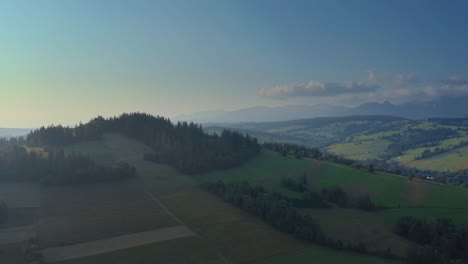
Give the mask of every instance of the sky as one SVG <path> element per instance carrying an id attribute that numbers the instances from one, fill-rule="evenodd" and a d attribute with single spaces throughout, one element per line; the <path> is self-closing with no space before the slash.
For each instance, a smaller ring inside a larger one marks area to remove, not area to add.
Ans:
<path id="1" fill-rule="evenodd" d="M 411 100 L 429 100 L 442 96 L 458 96 L 468 94 L 468 2 L 455 0 L 447 1 L 412 1 L 354 0 L 350 1 L 280 0 L 185 0 L 151 1 L 89 0 L 0 0 L 0 127 L 37 127 L 50 124 L 73 125 L 99 115 L 108 116 L 137 111 L 170 117 L 207 110 L 233 110 L 246 107 L 325 103 L 335 105 L 353 105 L 373 101 L 398 103 Z"/>

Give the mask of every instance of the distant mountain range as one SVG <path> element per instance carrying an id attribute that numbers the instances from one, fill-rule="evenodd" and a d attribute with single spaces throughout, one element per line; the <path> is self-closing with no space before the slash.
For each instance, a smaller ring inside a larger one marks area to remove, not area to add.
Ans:
<path id="1" fill-rule="evenodd" d="M 413 119 L 425 119 L 435 117 L 453 118 L 460 117 L 468 117 L 468 96 L 462 96 L 460 97 L 441 97 L 432 101 L 425 102 L 421 101 L 413 101 L 401 104 L 393 104 L 387 101 L 381 103 L 375 102 L 362 104 L 356 107 L 350 107 L 323 105 L 294 105 L 275 107 L 257 107 L 245 108 L 233 111 L 211 111 L 201 112 L 190 115 L 177 116 L 174 120 L 191 121 L 203 123 L 220 122 L 263 122 L 280 121 L 320 117 L 328 117 L 358 115 L 379 115 L 396 116 Z"/>
<path id="2" fill-rule="evenodd" d="M 0 138 L 6 138 L 22 136 L 27 135 L 32 129 L 14 128 L 0 128 Z"/>

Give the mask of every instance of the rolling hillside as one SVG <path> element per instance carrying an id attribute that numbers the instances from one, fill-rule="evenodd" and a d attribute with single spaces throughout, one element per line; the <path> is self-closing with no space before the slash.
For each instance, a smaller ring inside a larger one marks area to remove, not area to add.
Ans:
<path id="1" fill-rule="evenodd" d="M 467 169 L 465 153 L 465 147 L 468 142 L 468 119 L 444 119 L 412 120 L 388 116 L 349 116 L 347 117 L 333 117 L 295 120 L 278 122 L 240 123 L 231 124 L 225 123 L 207 125 L 205 130 L 209 132 L 218 132 L 224 128 L 230 128 L 256 136 L 264 142 L 273 141 L 301 144 L 311 147 L 318 147 L 326 151 L 355 160 L 371 160 L 376 159 L 396 162 L 409 167 L 445 171 L 455 171 Z"/>
<path id="2" fill-rule="evenodd" d="M 10 240 L 0 241 L 0 262 L 14 263 L 22 258 L 22 248 L 28 245 L 24 242 L 29 236 L 36 237 L 38 246 L 47 262 L 63 264 L 82 263 L 129 263 L 135 261 L 139 263 L 289 263 L 309 263 L 312 258 L 327 263 L 341 263 L 345 258 L 348 263 L 394 263 L 398 262 L 345 251 L 339 251 L 302 242 L 276 230 L 248 214 L 224 202 L 201 188 L 200 183 L 223 174 L 223 170 L 210 175 L 191 176 L 179 172 L 172 167 L 143 160 L 143 155 L 149 149 L 135 140 L 116 134 L 106 134 L 103 140 L 74 144 L 64 150 L 71 152 L 78 150 L 89 155 L 102 164 L 118 161 L 126 161 L 137 167 L 137 178 L 122 182 L 91 184 L 73 187 L 67 186 L 46 187 L 38 184 L 18 183 L 0 183 L 1 190 L 9 190 L 10 195 L 1 197 L 19 213 L 20 208 L 29 208 L 28 213 L 22 214 L 23 222 L 15 224 L 15 228 L 29 228 L 30 233 L 16 231 L 10 234 Z M 263 151 L 260 156 L 238 169 L 224 171 L 232 176 L 241 174 L 248 179 L 265 178 L 266 174 L 285 170 L 296 171 L 308 167 L 310 162 L 291 159 L 278 159 L 278 155 Z M 163 239 L 149 236 L 160 236 L 154 231 L 182 226 L 191 231 L 181 235 L 167 236 Z M 0 226 L 0 232 L 10 232 L 11 226 Z M 17 197 L 16 192 L 28 192 L 28 197 Z M 271 161 L 276 163 L 275 168 L 267 168 Z M 143 239 L 140 234 L 146 234 L 147 238 Z"/>

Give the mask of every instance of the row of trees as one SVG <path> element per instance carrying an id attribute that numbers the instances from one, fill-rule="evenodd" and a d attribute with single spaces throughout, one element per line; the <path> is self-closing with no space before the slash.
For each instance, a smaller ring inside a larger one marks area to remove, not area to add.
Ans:
<path id="1" fill-rule="evenodd" d="M 432 221 L 424 219 L 423 220 L 409 216 L 400 217 L 396 225 L 396 233 L 401 236 L 406 238 L 420 245 L 410 251 L 408 257 L 411 263 L 423 263 L 427 264 L 436 263 L 455 263 L 449 261 L 457 261 L 463 263 L 468 262 L 468 229 L 464 227 L 458 226 L 450 219 L 442 218 Z"/>
<path id="2" fill-rule="evenodd" d="M 100 182 L 119 179 L 130 178 L 136 176 L 136 169 L 127 163 L 121 162 L 111 167 L 96 164 L 90 157 L 78 153 L 65 154 L 63 150 L 55 152 L 54 151 L 39 153 L 33 151 L 29 151 L 24 147 L 15 146 L 9 151 L 0 156 L 0 180 L 38 180 L 45 184 L 73 184 L 95 182 Z"/>
<path id="3" fill-rule="evenodd" d="M 227 168 L 239 165 L 257 154 L 260 150 L 260 146 L 255 138 L 235 132 L 224 130 L 219 135 L 215 134 L 211 135 L 204 133 L 201 126 L 193 123 L 180 122 L 173 125 L 170 120 L 163 117 L 140 113 L 133 113 L 107 119 L 100 117 L 96 118 L 85 124 L 81 124 L 73 128 L 58 126 L 43 127 L 27 135 L 27 144 L 33 146 L 58 146 L 70 144 L 82 141 L 99 139 L 105 133 L 120 133 L 140 141 L 151 147 L 154 151 L 145 155 L 146 160 L 160 162 L 172 165 L 187 173 L 195 173 Z"/>
<path id="4" fill-rule="evenodd" d="M 279 194 L 267 192 L 262 186 L 253 187 L 246 183 L 235 183 L 227 184 L 220 181 L 214 183 L 208 183 L 204 186 L 207 190 L 221 197 L 226 201 L 262 219 L 281 231 L 294 234 L 306 240 L 316 241 L 325 238 L 317 222 L 307 215 L 301 215 L 292 205 L 289 201 Z"/>
<path id="5" fill-rule="evenodd" d="M 346 249 L 369 254 L 366 245 L 360 241 L 354 242 L 338 240 L 333 239 L 325 235 L 317 222 L 308 214 L 302 214 L 288 198 L 278 193 L 268 191 L 261 186 L 254 187 L 245 182 L 239 183 L 232 183 L 226 184 L 221 181 L 211 183 L 206 183 L 204 186 L 207 190 L 219 196 L 227 202 L 248 212 L 263 220 L 277 229 L 283 232 L 289 233 L 301 239 L 337 249 Z M 395 257 L 389 249 L 384 252 L 375 252 L 371 253 L 381 256 L 391 258 Z"/>
<path id="6" fill-rule="evenodd" d="M 289 155 L 293 155 L 298 159 L 304 158 L 308 158 L 324 160 L 329 160 L 336 163 L 347 165 L 351 165 L 355 163 L 353 160 L 342 157 L 342 156 L 320 151 L 320 149 L 316 148 L 311 148 L 300 145 L 289 143 L 267 142 L 262 144 L 262 148 L 272 151 L 280 153 L 281 155 L 285 157 Z"/>
<path id="7" fill-rule="evenodd" d="M 292 155 L 296 156 L 296 158 L 308 157 L 309 158 L 320 159 L 324 156 L 318 148 L 310 148 L 300 145 L 289 143 L 267 142 L 266 142 L 262 144 L 263 149 L 264 148 L 272 151 L 279 152 L 282 156 Z"/>
<path id="8" fill-rule="evenodd" d="M 436 147 L 435 149 L 426 149 L 418 156 L 414 159 L 419 160 L 424 159 L 444 153 L 454 149 L 461 148 L 467 145 L 468 145 L 468 141 L 462 141 L 456 145 L 444 148 L 440 147 Z"/>
<path id="9" fill-rule="evenodd" d="M 355 200 L 347 194 L 341 187 L 337 186 L 327 188 L 323 188 L 319 191 L 316 191 L 308 182 L 305 172 L 298 180 L 292 177 L 283 177 L 280 182 L 281 186 L 289 190 L 302 193 L 302 199 L 294 200 L 294 204 L 301 207 L 318 208 L 325 208 L 330 207 L 330 203 L 343 208 L 351 207 L 355 207 L 358 209 L 369 211 L 373 211 L 377 209 L 377 207 L 371 199 L 369 195 L 366 194 L 358 196 Z"/>

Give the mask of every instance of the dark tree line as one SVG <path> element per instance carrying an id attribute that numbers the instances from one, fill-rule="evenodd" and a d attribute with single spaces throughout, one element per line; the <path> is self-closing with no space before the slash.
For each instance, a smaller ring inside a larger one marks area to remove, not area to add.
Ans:
<path id="1" fill-rule="evenodd" d="M 304 158 L 308 158 L 324 160 L 328 160 L 337 163 L 347 165 L 351 165 L 355 164 L 355 161 L 345 158 L 341 156 L 330 153 L 324 152 L 317 148 L 311 148 L 300 145 L 289 143 L 267 142 L 269 143 L 263 143 L 262 146 L 265 149 L 276 152 L 280 153 L 281 155 L 285 157 L 289 155 L 293 155 L 298 159 Z"/>
<path id="2" fill-rule="evenodd" d="M 37 153 L 33 151 L 29 152 L 23 147 L 13 147 L 11 150 L 0 156 L 0 180 L 36 180 L 46 184 L 73 184 L 108 181 L 133 177 L 136 175 L 136 168 L 124 162 L 120 162 L 114 166 L 110 167 L 96 164 L 91 158 L 78 153 L 66 154 L 62 150 L 57 152 Z"/>
<path id="3" fill-rule="evenodd" d="M 300 145 L 289 143 L 267 142 L 262 144 L 262 147 L 266 149 L 280 153 L 282 156 L 293 155 L 297 158 L 307 157 L 310 158 L 319 159 L 323 156 L 321 152 L 318 148 L 310 148 Z"/>
<path id="4" fill-rule="evenodd" d="M 270 192 L 261 186 L 254 187 L 245 182 L 239 183 L 232 183 L 226 184 L 221 181 L 206 184 L 204 188 L 220 197 L 227 202 L 261 219 L 280 231 L 289 233 L 300 239 L 341 250 L 344 249 L 355 251 L 361 253 L 371 254 L 389 258 L 396 258 L 389 249 L 384 252 L 376 252 L 372 253 L 368 252 L 366 245 L 360 241 L 354 243 L 352 242 L 333 239 L 325 235 L 317 222 L 308 214 L 301 214 L 292 201 L 279 193 L 274 192 Z"/>
<path id="5" fill-rule="evenodd" d="M 224 130 L 219 135 L 215 134 L 211 135 L 204 133 L 200 125 L 185 122 L 174 124 L 167 118 L 140 113 L 132 113 L 106 119 L 98 117 L 86 124 L 81 124 L 73 128 L 54 126 L 39 129 L 27 135 L 27 143 L 32 146 L 37 145 L 42 146 L 46 145 L 57 146 L 70 144 L 82 141 L 99 139 L 105 133 L 121 133 L 127 136 L 138 140 L 151 147 L 154 151 L 145 155 L 146 160 L 170 164 L 187 173 L 195 173 L 238 166 L 258 153 L 260 149 L 257 139 L 240 133 Z"/>
<path id="6" fill-rule="evenodd" d="M 424 219 L 423 220 L 408 216 L 399 219 L 396 225 L 396 233 L 401 236 L 406 238 L 420 245 L 409 251 L 408 260 L 412 263 L 422 263 L 426 264 L 437 263 L 454 263 L 452 261 L 458 261 L 464 263 L 468 263 L 468 228 L 456 225 L 451 219 L 443 218 L 432 221 Z"/>
<path id="7" fill-rule="evenodd" d="M 281 186 L 292 191 L 302 193 L 302 197 L 299 199 L 290 199 L 294 206 L 301 208 L 326 208 L 331 207 L 317 191 L 313 190 L 312 186 L 310 186 L 308 182 L 307 175 L 304 173 L 300 180 L 296 180 L 295 178 L 289 177 L 283 177 L 280 182 Z"/>
<path id="8" fill-rule="evenodd" d="M 307 240 L 316 241 L 326 239 L 323 234 L 317 222 L 307 215 L 301 215 L 292 205 L 290 201 L 278 193 L 271 193 L 267 191 L 261 186 L 253 187 L 246 183 L 236 183 L 226 184 L 219 181 L 215 183 L 207 183 L 204 187 L 209 191 L 219 196 L 228 202 L 262 219 L 274 227 L 284 232 L 290 233 Z"/>
<path id="9" fill-rule="evenodd" d="M 289 189 L 296 192 L 304 192 L 308 190 L 309 189 L 308 178 L 307 180 L 307 175 L 304 173 L 299 181 L 292 177 L 282 177 L 280 183 L 282 187 Z"/>
<path id="10" fill-rule="evenodd" d="M 308 182 L 305 172 L 302 177 L 298 179 L 291 177 L 283 177 L 280 182 L 281 186 L 292 191 L 302 193 L 301 199 L 293 199 L 291 200 L 296 207 L 309 208 L 329 208 L 331 203 L 343 208 L 354 207 L 361 210 L 370 211 L 378 210 L 378 208 L 368 194 L 361 195 L 356 198 L 350 197 L 341 187 L 337 186 L 327 188 L 323 188 L 319 191 L 315 190 Z"/>

